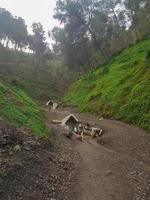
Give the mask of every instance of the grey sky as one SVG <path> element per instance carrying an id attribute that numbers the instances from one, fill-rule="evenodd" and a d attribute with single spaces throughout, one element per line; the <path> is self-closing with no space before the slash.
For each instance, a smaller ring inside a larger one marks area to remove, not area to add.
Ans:
<path id="1" fill-rule="evenodd" d="M 8 10 L 14 15 L 22 17 L 26 22 L 28 26 L 29 32 L 31 29 L 31 24 L 34 22 L 40 22 L 43 24 L 44 28 L 46 31 L 51 30 L 56 24 L 57 26 L 57 21 L 54 20 L 52 16 L 53 16 L 55 5 L 55 0 L 0 0 L 0 7 L 6 8 Z"/>

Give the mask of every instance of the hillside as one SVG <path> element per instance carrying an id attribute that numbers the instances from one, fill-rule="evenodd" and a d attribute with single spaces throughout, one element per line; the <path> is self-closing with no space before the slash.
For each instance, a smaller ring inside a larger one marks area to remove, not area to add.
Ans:
<path id="1" fill-rule="evenodd" d="M 121 119 L 129 123 L 132 123 L 137 125 L 150 131 L 150 72 L 150 39 L 146 39 L 126 49 L 121 53 L 117 56 L 112 59 L 107 65 L 102 66 L 98 68 L 94 71 L 84 76 L 83 76 L 72 85 L 69 90 L 65 97 L 65 101 L 73 106 L 77 106 L 79 110 L 83 112 L 87 112 L 99 114 L 105 117 L 110 118 Z"/>
<path id="2" fill-rule="evenodd" d="M 65 77 L 63 77 L 60 67 L 61 63 L 61 61 L 50 61 L 48 64 L 44 65 L 40 65 L 38 66 L 33 63 L 30 57 L 24 57 L 22 58 L 26 60 L 19 61 L 21 60 L 15 61 L 0 61 L 0 80 L 7 82 L 9 85 L 13 84 L 18 85 L 24 89 L 28 94 L 34 98 L 43 102 L 45 102 L 50 98 L 58 99 L 62 94 L 62 93 L 66 87 L 66 81 Z M 57 72 L 57 77 L 56 75 Z M 61 89 L 60 87 L 61 84 Z"/>
<path id="3" fill-rule="evenodd" d="M 0 45 L 0 114 L 2 121 L 7 121 L 15 127 L 20 127 L 24 126 L 32 130 L 32 132 L 37 134 L 42 135 L 49 132 L 46 127 L 43 113 L 41 105 L 39 103 L 45 104 L 49 98 L 59 100 L 64 91 L 66 87 L 67 79 L 65 71 L 65 67 L 66 66 L 62 67 L 62 60 L 49 60 L 44 63 L 36 61 L 32 54 L 26 53 L 17 52 L 12 49 L 6 48 Z"/>
<path id="4" fill-rule="evenodd" d="M 22 127 L 26 127 L 32 130 L 32 132 L 36 134 L 41 135 L 48 133 L 48 129 L 47 129 L 44 121 L 41 107 L 36 103 L 20 88 L 16 86 L 10 87 L 9 87 L 5 85 L 0 82 L 0 111 L 1 121 L 7 121 L 13 125 L 13 126 L 18 128 Z"/>

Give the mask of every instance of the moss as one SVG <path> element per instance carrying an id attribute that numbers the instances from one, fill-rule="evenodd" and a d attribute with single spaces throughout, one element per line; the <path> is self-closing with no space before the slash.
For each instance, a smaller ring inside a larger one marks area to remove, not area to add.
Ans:
<path id="1" fill-rule="evenodd" d="M 150 78 L 150 63 L 146 56 L 150 54 L 149 53 L 150 40 L 147 39 L 136 44 L 129 48 L 124 50 L 121 54 L 113 58 L 107 66 L 102 66 L 96 70 L 84 76 L 78 81 L 73 84 L 67 93 L 65 97 L 65 102 L 69 103 L 78 107 L 80 111 L 101 114 L 106 117 L 112 117 L 118 119 L 122 119 L 126 121 L 137 125 L 148 130 L 150 130 Z"/>

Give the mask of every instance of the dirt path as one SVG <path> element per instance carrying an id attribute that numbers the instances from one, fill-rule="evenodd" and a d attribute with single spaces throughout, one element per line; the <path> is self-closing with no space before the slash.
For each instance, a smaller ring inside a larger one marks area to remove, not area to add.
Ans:
<path id="1" fill-rule="evenodd" d="M 74 172 L 75 172 L 74 168 L 76 160 L 76 153 L 74 149 L 75 142 L 72 142 L 65 137 L 61 134 L 61 130 L 57 129 L 54 134 L 53 138 L 50 138 L 50 142 L 46 139 L 37 137 L 28 129 L 24 127 L 18 130 L 13 128 L 10 124 L 0 124 L 0 200 L 70 200 L 70 195 L 69 190 L 74 180 L 72 179 L 75 177 Z M 17 151 L 14 149 L 17 147 Z"/>
<path id="2" fill-rule="evenodd" d="M 78 153 L 79 156 L 76 161 L 76 176 L 75 181 L 70 192 L 72 200 L 150 200 L 150 136 L 140 129 L 130 125 L 123 123 L 115 121 L 109 120 L 104 120 L 100 121 L 97 117 L 94 116 L 76 113 L 72 110 L 68 109 L 58 110 L 60 111 L 47 112 L 47 116 L 49 120 L 49 123 L 53 119 L 61 119 L 65 116 L 71 112 L 75 114 L 79 119 L 85 122 L 88 122 L 92 125 L 103 128 L 105 132 L 104 136 L 96 140 L 87 140 L 83 142 L 79 142 L 74 139 L 71 142 L 75 143 L 74 151 Z M 61 133 L 65 133 L 64 129 L 56 125 L 49 124 L 57 131 Z"/>
<path id="3" fill-rule="evenodd" d="M 45 118 L 48 126 L 54 129 L 54 136 L 52 143 L 47 140 L 35 136 L 25 127 L 18 130 L 14 129 L 11 125 L 5 124 L 0 125 L 0 200 L 150 200 L 150 135 L 138 128 L 119 122 L 111 120 L 99 120 L 97 116 L 76 113 L 73 109 L 64 108 L 56 111 L 46 110 L 46 114 Z M 74 113 L 81 121 L 90 123 L 93 126 L 102 128 L 105 132 L 103 136 L 94 140 L 90 139 L 82 142 L 74 138 L 71 140 L 66 137 L 67 130 L 60 126 L 52 123 L 52 119 L 60 120 L 70 113 Z M 15 150 L 16 145 L 20 145 L 18 150 Z"/>

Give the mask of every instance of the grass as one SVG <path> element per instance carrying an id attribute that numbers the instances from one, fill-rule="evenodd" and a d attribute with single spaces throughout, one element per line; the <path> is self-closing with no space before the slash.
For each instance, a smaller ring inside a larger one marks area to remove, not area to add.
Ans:
<path id="1" fill-rule="evenodd" d="M 58 60 L 53 59 L 49 60 L 48 59 L 46 63 L 35 62 L 34 56 L 31 54 L 16 52 L 13 50 L 8 48 L 4 48 L 1 44 L 0 47 L 0 80 L 6 82 L 10 85 L 12 84 L 16 84 L 23 88 L 30 96 L 43 102 L 47 101 L 50 98 L 58 100 L 63 94 L 63 92 L 67 85 L 69 75 L 67 78 L 67 76 L 68 70 L 64 64 L 62 59 Z"/>
<path id="2" fill-rule="evenodd" d="M 0 114 L 4 119 L 5 120 L 9 121 L 13 126 L 18 127 L 25 126 L 31 129 L 33 133 L 34 133 L 40 136 L 46 135 L 51 132 L 46 127 L 43 117 L 43 112 L 40 106 L 27 95 L 23 90 L 16 86 L 10 87 L 3 85 L 5 84 L 0 83 Z"/>
<path id="3" fill-rule="evenodd" d="M 150 58 L 150 39 L 146 39 L 129 48 L 124 50 L 121 54 L 113 58 L 107 65 L 99 67 L 98 69 L 82 77 L 71 86 L 65 97 L 65 101 L 70 104 L 78 107 L 81 112 L 87 112 L 100 114 L 106 117 L 112 117 L 116 119 L 122 119 L 127 122 L 135 124 L 145 129 L 150 130 Z"/>
<path id="4" fill-rule="evenodd" d="M 15 52 L 14 50 L 3 47 L 0 43 L 0 115 L 2 119 L 6 120 L 16 127 L 20 127 L 25 126 L 31 129 L 33 133 L 37 134 L 38 136 L 43 137 L 43 135 L 47 142 L 51 138 L 52 134 L 52 130 L 48 130 L 45 124 L 43 112 L 40 105 L 36 101 L 41 102 L 45 104 L 49 98 L 58 100 L 63 93 L 64 83 L 63 72 L 68 69 L 64 69 L 60 70 L 62 66 L 62 60 L 57 61 L 51 60 L 46 63 L 42 64 L 41 63 L 35 64 L 33 55 L 27 53 Z M 57 72 L 59 72 L 59 76 L 56 77 Z"/>
<path id="5" fill-rule="evenodd" d="M 45 101 L 50 98 L 58 98 L 58 92 L 59 94 L 57 87 L 58 86 L 55 82 L 52 77 L 51 68 L 51 66 L 43 65 L 45 66 L 40 66 L 38 67 L 31 62 L 25 62 L 15 63 L 11 62 L 9 63 L 3 62 L 5 63 L 0 63 L 0 80 L 1 80 L 8 83 L 8 85 L 17 85 L 27 92 L 29 95 L 36 99 L 40 100 Z"/>

